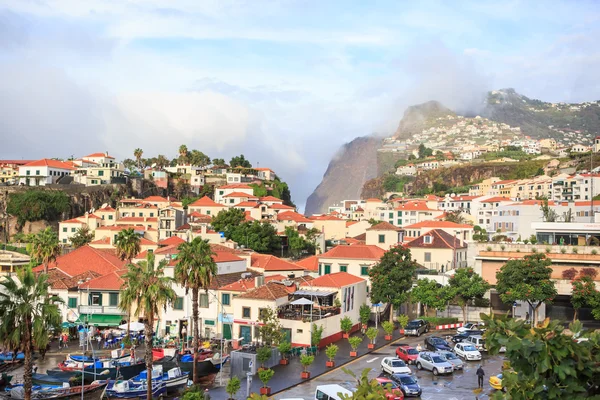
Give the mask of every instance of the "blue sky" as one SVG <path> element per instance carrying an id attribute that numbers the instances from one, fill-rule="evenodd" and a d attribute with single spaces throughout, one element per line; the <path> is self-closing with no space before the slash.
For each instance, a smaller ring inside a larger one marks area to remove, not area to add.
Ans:
<path id="1" fill-rule="evenodd" d="M 147 155 L 161 153 L 173 158 L 182 142 L 215 157 L 229 158 L 241 152 L 255 162 L 271 167 L 291 183 L 293 197 L 301 206 L 323 174 L 331 157 L 344 142 L 369 133 L 392 134 L 407 105 L 434 99 L 458 110 L 477 109 L 484 91 L 509 86 L 530 97 L 553 101 L 579 101 L 599 99 L 600 35 L 600 3 L 596 1 L 370 1 L 364 1 L 93 0 L 0 0 L 0 140 L 0 158 L 68 157 L 107 149 L 119 157 L 130 157 L 135 147 L 142 147 Z"/>

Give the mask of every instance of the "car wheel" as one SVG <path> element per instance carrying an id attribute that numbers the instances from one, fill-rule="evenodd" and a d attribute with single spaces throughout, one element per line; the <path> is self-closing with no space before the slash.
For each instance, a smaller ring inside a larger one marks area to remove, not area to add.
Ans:
<path id="1" fill-rule="evenodd" d="M 417 337 L 420 337 L 421 333 L 420 331 L 417 331 Z"/>
<path id="2" fill-rule="evenodd" d="M 418 370 L 422 370 L 423 368 L 420 362 L 418 362 L 417 361 L 416 366 Z"/>
<path id="3" fill-rule="evenodd" d="M 433 375 L 437 376 L 439 373 L 437 369 L 438 368 L 434 368 L 432 372 L 433 372 Z"/>

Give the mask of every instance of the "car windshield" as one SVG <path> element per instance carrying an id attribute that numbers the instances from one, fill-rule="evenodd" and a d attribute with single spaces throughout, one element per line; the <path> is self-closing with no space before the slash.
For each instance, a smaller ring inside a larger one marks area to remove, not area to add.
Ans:
<path id="1" fill-rule="evenodd" d="M 443 344 L 445 343 L 443 339 L 437 338 L 432 338 L 431 341 L 435 344 Z"/>
<path id="2" fill-rule="evenodd" d="M 380 385 L 386 387 L 389 385 L 390 385 L 392 389 L 394 389 L 398 388 L 398 385 L 394 382 L 390 380 L 391 381 L 380 381 Z"/>
<path id="3" fill-rule="evenodd" d="M 436 356 L 432 357 L 433 362 L 437 364 L 438 363 L 442 363 L 446 361 L 446 360 L 441 357 L 441 356 Z"/>
<path id="4" fill-rule="evenodd" d="M 416 349 L 410 348 L 412 349 L 407 349 L 407 354 L 412 355 L 418 355 L 419 353 Z"/>
<path id="5" fill-rule="evenodd" d="M 418 328 L 420 323 L 412 321 L 414 322 L 409 322 L 407 326 L 407 328 Z"/>
<path id="6" fill-rule="evenodd" d="M 474 351 L 476 350 L 474 346 L 468 345 L 470 346 L 464 346 L 464 351 Z"/>
<path id="7" fill-rule="evenodd" d="M 417 382 L 414 378 L 410 376 L 405 376 L 407 377 L 401 377 L 400 380 L 402 383 L 403 384 L 409 385 L 417 383 Z"/>
<path id="8" fill-rule="evenodd" d="M 395 360 L 393 361 L 392 362 L 392 367 L 405 367 L 406 365 L 403 361 L 399 360 Z"/>
<path id="9" fill-rule="evenodd" d="M 458 358 L 455 354 L 451 353 L 448 353 L 444 354 L 445 358 L 449 360 L 457 359 Z"/>

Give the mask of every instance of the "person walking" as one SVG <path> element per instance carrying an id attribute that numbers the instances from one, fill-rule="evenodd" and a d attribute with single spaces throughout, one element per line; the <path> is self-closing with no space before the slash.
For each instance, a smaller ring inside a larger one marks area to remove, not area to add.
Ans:
<path id="1" fill-rule="evenodd" d="M 478 388 L 483 388 L 483 384 L 485 373 L 481 365 L 479 365 L 478 370 L 477 368 L 476 374 L 478 378 Z"/>

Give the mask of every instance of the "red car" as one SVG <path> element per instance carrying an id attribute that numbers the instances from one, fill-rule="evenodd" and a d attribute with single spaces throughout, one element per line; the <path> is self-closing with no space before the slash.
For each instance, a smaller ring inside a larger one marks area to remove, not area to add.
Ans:
<path id="1" fill-rule="evenodd" d="M 398 358 L 402 360 L 407 364 L 414 364 L 416 359 L 417 359 L 419 353 L 415 348 L 408 346 L 399 346 L 396 350 L 396 354 Z"/>
<path id="2" fill-rule="evenodd" d="M 404 400 L 404 394 L 400 388 L 395 382 L 388 378 L 384 377 L 379 377 L 374 379 L 382 386 L 386 388 L 386 400 Z M 389 386 L 389 391 L 388 389 Z"/>

